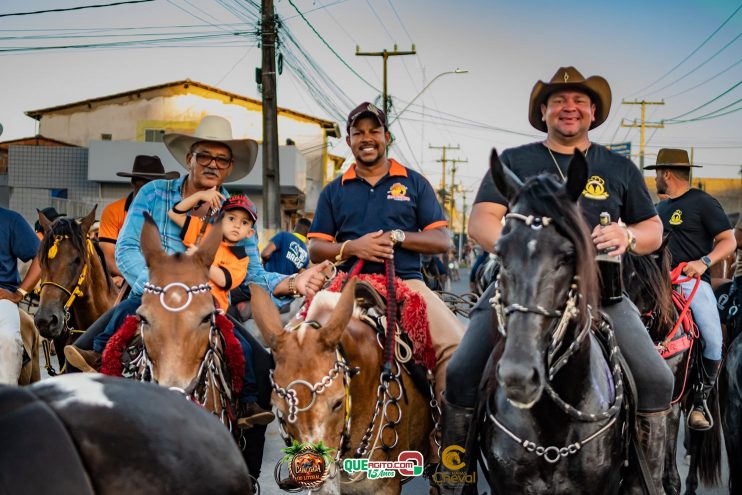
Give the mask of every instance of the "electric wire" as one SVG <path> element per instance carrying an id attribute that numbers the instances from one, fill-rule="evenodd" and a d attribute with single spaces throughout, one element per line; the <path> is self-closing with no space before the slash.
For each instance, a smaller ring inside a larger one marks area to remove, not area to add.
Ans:
<path id="1" fill-rule="evenodd" d="M 105 4 L 100 4 L 80 6 L 65 8 L 50 9 L 44 10 L 0 14 L 0 18 L 4 17 L 33 15 L 49 13 L 53 13 L 73 11 L 88 9 L 110 7 L 131 4 L 135 4 L 151 2 L 155 0 L 126 0 L 128 1 L 123 1 Z"/>

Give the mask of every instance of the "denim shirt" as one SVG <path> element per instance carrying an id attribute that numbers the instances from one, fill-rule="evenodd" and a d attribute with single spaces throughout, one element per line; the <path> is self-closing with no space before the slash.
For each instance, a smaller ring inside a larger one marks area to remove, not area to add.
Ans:
<path id="1" fill-rule="evenodd" d="M 131 297 L 141 297 L 144 285 L 149 279 L 148 269 L 141 250 L 141 233 L 144 222 L 144 212 L 150 213 L 159 230 L 162 244 L 165 253 L 185 252 L 186 248 L 180 237 L 181 228 L 168 217 L 168 213 L 174 205 L 181 201 L 181 192 L 183 183 L 187 176 L 172 180 L 153 180 L 142 187 L 130 205 L 126 218 L 115 247 L 115 258 L 117 266 L 131 288 Z M 281 274 L 264 271 L 258 249 L 258 237 L 257 233 L 237 244 L 244 247 L 250 260 L 244 284 L 255 283 L 270 293 L 275 304 L 279 306 L 292 299 L 289 297 L 277 297 L 272 295 L 275 288 L 286 276 Z M 223 186 L 220 192 L 226 197 L 230 196 Z"/>

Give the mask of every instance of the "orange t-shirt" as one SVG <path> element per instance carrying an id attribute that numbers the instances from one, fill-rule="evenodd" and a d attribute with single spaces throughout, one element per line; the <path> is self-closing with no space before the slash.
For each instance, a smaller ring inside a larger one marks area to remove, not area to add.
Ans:
<path id="1" fill-rule="evenodd" d="M 249 259 L 243 247 L 229 245 L 222 241 L 217 251 L 212 265 L 221 269 L 224 273 L 226 281 L 224 288 L 209 280 L 209 283 L 212 287 L 212 294 L 216 300 L 219 307 L 225 311 L 229 305 L 229 291 L 239 286 L 246 277 Z M 181 232 L 181 238 L 186 246 L 193 246 L 202 226 L 202 220 L 197 217 L 187 216 Z M 211 226 L 207 226 L 204 236 L 208 233 Z"/>
<path id="2" fill-rule="evenodd" d="M 101 215 L 99 231 L 99 242 L 106 242 L 115 244 L 122 228 L 130 205 L 133 199 L 133 192 L 126 197 L 114 202 L 105 207 Z"/>

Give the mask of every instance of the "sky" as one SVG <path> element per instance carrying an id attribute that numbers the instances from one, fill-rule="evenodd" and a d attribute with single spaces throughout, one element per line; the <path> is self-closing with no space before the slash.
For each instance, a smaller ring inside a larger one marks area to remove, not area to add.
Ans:
<path id="1" fill-rule="evenodd" d="M 619 127 L 622 120 L 640 119 L 639 105 L 622 105 L 621 100 L 665 101 L 647 108 L 647 121 L 675 120 L 663 129 L 647 129 L 646 165 L 653 164 L 659 147 L 692 148 L 698 177 L 739 178 L 742 164 L 742 110 L 742 52 L 742 2 L 738 0 L 691 1 L 521 0 L 275 0 L 279 17 L 283 70 L 278 79 L 278 105 L 336 121 L 344 131 L 347 112 L 361 101 L 379 101 L 382 84 L 382 58 L 355 56 L 356 46 L 365 51 L 417 48 L 417 55 L 389 58 L 388 83 L 392 103 L 391 120 L 412 101 L 390 128 L 396 140 L 389 154 L 422 173 L 437 187 L 441 177 L 440 152 L 428 146 L 460 146 L 447 156 L 469 161 L 458 165 L 456 179 L 470 202 L 488 166 L 489 152 L 544 139 L 544 134 L 530 127 L 527 118 L 528 97 L 537 80 L 549 80 L 560 66 L 574 65 L 584 76 L 601 75 L 608 80 L 614 96 L 608 121 L 590 133 L 591 140 L 605 144 L 631 141 L 634 154 L 639 152 L 639 129 Z M 0 106 L 1 141 L 36 134 L 36 123 L 22 112 L 187 78 L 259 99 L 254 70 L 261 64 L 256 35 L 259 0 L 163 0 L 101 8 L 18 16 L 2 14 L 109 3 L 117 0 L 58 0 L 54 1 L 4 0 L 0 5 L 0 63 L 2 67 Z M 344 138 L 332 141 L 330 153 L 350 157 Z M 37 49 L 92 43 L 108 44 L 91 48 Z M 134 39 L 160 40 L 143 45 L 110 45 Z M 459 68 L 469 73 L 437 75 Z"/>

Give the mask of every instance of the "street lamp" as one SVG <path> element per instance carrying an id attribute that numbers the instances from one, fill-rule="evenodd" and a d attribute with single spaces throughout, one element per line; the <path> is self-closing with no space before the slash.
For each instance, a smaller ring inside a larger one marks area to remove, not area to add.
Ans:
<path id="1" fill-rule="evenodd" d="M 428 83 L 401 111 L 397 113 L 393 120 L 389 123 L 389 127 L 422 95 L 436 80 L 443 76 L 450 74 L 463 74 L 468 73 L 468 70 L 461 69 L 457 68 L 457 69 L 450 71 L 446 71 L 441 73 L 437 75 L 432 79 Z"/>

